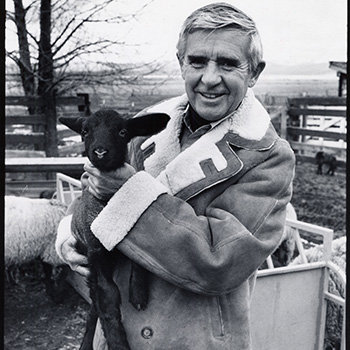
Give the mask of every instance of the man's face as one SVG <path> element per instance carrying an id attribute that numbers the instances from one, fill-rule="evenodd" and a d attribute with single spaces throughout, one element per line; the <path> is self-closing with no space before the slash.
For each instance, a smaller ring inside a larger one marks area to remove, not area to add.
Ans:
<path id="1" fill-rule="evenodd" d="M 226 116 L 237 109 L 245 95 L 248 87 L 252 87 L 255 83 L 257 78 L 249 69 L 248 59 L 249 37 L 245 34 L 238 30 L 232 29 L 221 29 L 213 32 L 199 30 L 189 34 L 186 47 L 184 58 L 180 63 L 182 76 L 185 82 L 185 88 L 191 105 L 198 114 L 204 119 L 210 121 L 216 121 Z"/>

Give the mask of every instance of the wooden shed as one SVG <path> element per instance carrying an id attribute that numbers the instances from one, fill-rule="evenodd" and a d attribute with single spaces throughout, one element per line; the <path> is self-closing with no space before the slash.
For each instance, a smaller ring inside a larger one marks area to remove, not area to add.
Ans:
<path id="1" fill-rule="evenodd" d="M 329 68 L 336 71 L 339 78 L 338 93 L 338 97 L 346 96 L 347 84 L 347 62 L 331 61 L 329 63 Z"/>

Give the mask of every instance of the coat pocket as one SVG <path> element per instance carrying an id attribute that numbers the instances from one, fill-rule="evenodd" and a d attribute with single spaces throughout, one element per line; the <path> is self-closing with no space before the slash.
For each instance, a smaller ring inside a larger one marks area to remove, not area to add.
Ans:
<path id="1" fill-rule="evenodd" d="M 227 333 L 226 325 L 227 323 L 227 311 L 225 305 L 225 297 L 223 296 L 218 296 L 214 297 L 210 297 L 210 312 L 211 324 L 214 338 L 220 338 L 224 337 Z"/>

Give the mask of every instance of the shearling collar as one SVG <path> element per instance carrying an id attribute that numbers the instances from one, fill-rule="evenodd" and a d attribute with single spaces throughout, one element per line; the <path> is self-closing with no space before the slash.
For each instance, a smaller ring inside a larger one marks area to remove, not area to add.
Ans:
<path id="1" fill-rule="evenodd" d="M 238 109 L 223 119 L 215 122 L 211 123 L 211 129 L 185 151 L 186 155 L 180 158 L 188 158 L 194 150 L 202 151 L 207 155 L 215 156 L 215 143 L 221 139 L 226 134 L 230 133 L 230 143 L 245 148 L 249 148 L 251 144 L 254 150 L 258 147 L 267 148 L 271 145 L 271 141 L 265 142 L 260 142 L 266 133 L 270 122 L 270 117 L 264 108 L 255 97 L 252 90 L 248 89 L 247 93 Z M 153 145 L 154 151 L 145 161 L 145 169 L 155 177 L 173 160 L 179 155 L 181 151 L 179 139 L 184 115 L 188 107 L 188 100 L 186 94 L 178 97 L 173 98 L 151 107 L 141 113 L 144 114 L 150 112 L 159 112 L 168 113 L 171 118 L 166 128 L 158 134 L 149 138 L 140 146 L 143 151 Z"/>

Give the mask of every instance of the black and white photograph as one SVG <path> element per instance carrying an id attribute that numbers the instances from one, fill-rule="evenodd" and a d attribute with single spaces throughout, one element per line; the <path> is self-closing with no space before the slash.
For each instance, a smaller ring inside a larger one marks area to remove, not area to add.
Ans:
<path id="1" fill-rule="evenodd" d="M 6 0 L 4 6 L 4 126 L 3 345 L 5 350 L 346 350 L 346 249 L 347 67 L 347 0 L 80 0 Z"/>

